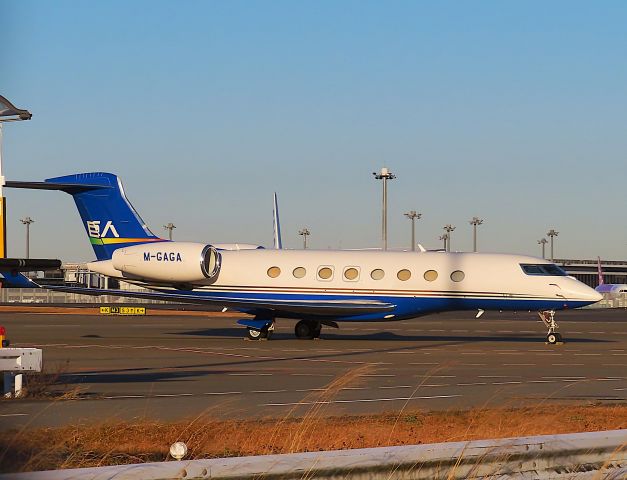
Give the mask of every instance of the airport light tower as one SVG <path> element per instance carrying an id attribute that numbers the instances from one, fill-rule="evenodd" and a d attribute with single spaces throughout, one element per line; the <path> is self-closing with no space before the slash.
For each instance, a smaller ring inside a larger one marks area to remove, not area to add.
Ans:
<path id="1" fill-rule="evenodd" d="M 0 214 L 2 218 L 0 220 L 0 258 L 6 258 L 6 202 L 3 193 L 2 188 L 5 184 L 5 179 L 2 168 L 2 129 L 4 123 L 16 121 L 29 120 L 32 118 L 32 114 L 26 110 L 16 108 L 9 100 L 0 95 Z"/>
<path id="2" fill-rule="evenodd" d="M 455 230 L 456 227 L 451 225 L 452 224 L 448 224 L 443 227 L 443 229 L 447 232 L 447 236 L 446 243 L 447 244 L 446 251 L 450 252 L 450 244 L 451 232 Z"/>
<path id="3" fill-rule="evenodd" d="M 307 238 L 310 234 L 310 231 L 305 227 L 298 232 L 303 238 L 303 249 L 307 249 Z"/>
<path id="4" fill-rule="evenodd" d="M 547 238 L 543 238 L 539 240 L 538 241 L 537 243 L 541 245 L 542 253 L 542 258 L 544 259 L 546 258 L 545 251 L 545 247 L 548 242 L 546 239 Z"/>
<path id="5" fill-rule="evenodd" d="M 473 227 L 473 252 L 477 252 L 477 226 L 482 224 L 484 220 L 479 218 L 475 216 L 469 222 Z"/>
<path id="6" fill-rule="evenodd" d="M 387 167 L 382 167 L 380 173 L 373 172 L 375 179 L 383 181 L 383 187 L 382 210 L 382 248 L 384 251 L 387 250 L 387 181 L 394 179 L 397 177 L 391 173 Z"/>
<path id="7" fill-rule="evenodd" d="M 26 227 L 26 256 L 25 254 L 26 259 L 29 259 L 29 251 L 30 237 L 29 233 L 30 225 L 35 222 L 34 221 L 31 217 L 28 216 L 20 220 L 22 224 L 23 223 Z"/>
<path id="8" fill-rule="evenodd" d="M 172 237 L 173 229 L 175 229 L 177 227 L 172 223 L 171 222 L 163 226 L 164 229 L 169 231 L 168 232 L 169 240 L 172 241 Z"/>
<path id="9" fill-rule="evenodd" d="M 443 246 L 444 251 L 448 251 L 447 247 L 448 243 L 449 235 L 448 233 L 445 233 L 439 237 L 439 239 L 444 241 Z"/>
<path id="10" fill-rule="evenodd" d="M 416 247 L 415 236 L 415 220 L 421 218 L 422 214 L 416 212 L 416 211 L 413 210 L 411 211 L 403 214 L 405 216 L 411 220 L 411 251 L 415 251 Z"/>
<path id="11" fill-rule="evenodd" d="M 548 234 L 546 235 L 550 237 L 550 244 L 551 262 L 554 262 L 554 237 L 558 236 L 559 232 L 558 232 L 553 229 L 546 233 Z"/>

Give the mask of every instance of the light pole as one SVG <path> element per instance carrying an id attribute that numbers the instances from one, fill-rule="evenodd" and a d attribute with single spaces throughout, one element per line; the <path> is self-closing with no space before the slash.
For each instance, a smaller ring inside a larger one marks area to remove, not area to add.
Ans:
<path id="1" fill-rule="evenodd" d="M 387 181 L 394 179 L 397 177 L 391 173 L 387 167 L 382 167 L 380 173 L 373 172 L 375 179 L 379 180 L 383 180 L 383 188 L 382 211 L 382 246 L 383 250 L 387 250 Z"/>
<path id="2" fill-rule="evenodd" d="M 0 258 L 6 258 L 6 202 L 1 188 L 5 185 L 5 178 L 2 169 L 2 128 L 4 123 L 15 121 L 28 120 L 32 119 L 32 114 L 26 110 L 19 109 L 4 97 L 0 95 L 0 214 L 2 218 L 0 220 Z"/>
<path id="3" fill-rule="evenodd" d="M 450 244 L 451 232 L 455 230 L 456 227 L 451 225 L 452 224 L 448 224 L 443 227 L 443 228 L 447 233 L 447 237 L 446 241 L 447 245 L 446 251 L 450 252 Z"/>
<path id="4" fill-rule="evenodd" d="M 445 233 L 439 237 L 439 239 L 444 241 L 443 246 L 444 251 L 448 251 L 447 247 L 448 243 L 449 235 L 448 233 Z"/>
<path id="5" fill-rule="evenodd" d="M 548 242 L 546 239 L 547 238 L 543 238 L 539 240 L 538 241 L 537 243 L 541 245 L 542 253 L 542 258 L 544 259 L 546 258 L 545 253 L 545 247 Z"/>
<path id="6" fill-rule="evenodd" d="M 176 227 L 173 223 L 169 223 L 165 225 L 162 227 L 166 230 L 168 230 L 169 240 L 172 241 L 172 232 Z"/>
<path id="7" fill-rule="evenodd" d="M 551 229 L 547 234 L 550 238 L 550 244 L 551 262 L 554 262 L 554 237 L 558 236 L 559 232 L 558 232 L 553 229 Z"/>
<path id="8" fill-rule="evenodd" d="M 31 217 L 28 216 L 20 220 L 26 227 L 26 259 L 29 259 L 29 234 L 30 224 L 34 223 L 34 221 Z"/>
<path id="9" fill-rule="evenodd" d="M 473 227 L 473 252 L 477 252 L 477 226 L 482 224 L 483 223 L 483 219 L 481 219 L 475 216 L 469 222 Z"/>
<path id="10" fill-rule="evenodd" d="M 307 249 L 307 238 L 310 234 L 310 232 L 306 227 L 297 232 L 299 233 L 299 235 L 303 236 L 303 249 Z"/>
<path id="11" fill-rule="evenodd" d="M 411 239 L 411 251 L 415 251 L 416 247 L 415 238 L 415 220 L 421 218 L 422 214 L 416 212 L 416 211 L 413 210 L 411 211 L 403 214 L 405 216 L 411 220 L 411 226 L 412 230 Z"/>

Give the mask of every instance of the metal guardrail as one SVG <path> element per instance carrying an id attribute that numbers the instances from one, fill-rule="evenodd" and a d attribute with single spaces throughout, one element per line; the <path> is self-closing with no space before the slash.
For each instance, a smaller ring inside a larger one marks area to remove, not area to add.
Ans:
<path id="1" fill-rule="evenodd" d="M 0 475 L 0 480 L 103 480 L 107 479 L 126 480 L 257 479 L 261 478 L 284 479 L 347 479 L 372 480 L 396 478 L 410 479 L 513 479 L 522 480 L 567 479 L 571 480 L 594 479 L 618 480 L 627 478 L 627 429 L 599 432 L 448 443 L 262 456 L 166 462 Z"/>
<path id="2" fill-rule="evenodd" d="M 35 348 L 0 348 L 0 371 L 10 372 L 41 371 L 42 363 L 42 350 Z"/>
<path id="3" fill-rule="evenodd" d="M 169 302 L 158 300 L 153 300 L 130 298 L 125 298 L 105 295 L 101 296 L 94 296 L 54 291 L 43 288 L 6 288 L 0 290 L 0 303 L 33 304 L 72 304 L 76 303 L 87 304 L 105 304 L 120 303 L 127 304 L 131 303 L 152 304 L 164 304 Z"/>
<path id="4" fill-rule="evenodd" d="M 35 348 L 0 348 L 0 372 L 2 372 L 3 378 L 2 392 L 5 397 L 20 397 L 22 393 L 23 379 L 22 372 L 34 371 L 40 372 L 42 368 L 42 350 Z"/>

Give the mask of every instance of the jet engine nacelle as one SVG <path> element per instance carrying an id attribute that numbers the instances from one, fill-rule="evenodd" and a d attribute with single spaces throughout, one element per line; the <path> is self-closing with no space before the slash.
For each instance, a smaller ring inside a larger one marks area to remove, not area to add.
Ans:
<path id="1" fill-rule="evenodd" d="M 220 255 L 214 246 L 204 244 L 183 242 L 158 242 L 160 243 L 143 244 L 117 249 L 112 255 L 112 264 L 115 269 L 125 273 L 145 279 L 168 282 L 192 283 L 213 278 L 218 274 L 220 267 Z"/>

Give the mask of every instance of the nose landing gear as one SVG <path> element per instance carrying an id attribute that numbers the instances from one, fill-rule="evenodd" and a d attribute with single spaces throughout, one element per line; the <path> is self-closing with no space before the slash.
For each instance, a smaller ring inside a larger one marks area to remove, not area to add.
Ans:
<path id="1" fill-rule="evenodd" d="M 561 334 L 555 331 L 559 328 L 555 319 L 555 310 L 549 310 L 547 311 L 542 311 L 538 312 L 540 318 L 545 325 L 548 329 L 548 333 L 546 339 L 548 344 L 554 345 L 563 343 L 563 340 Z"/>

